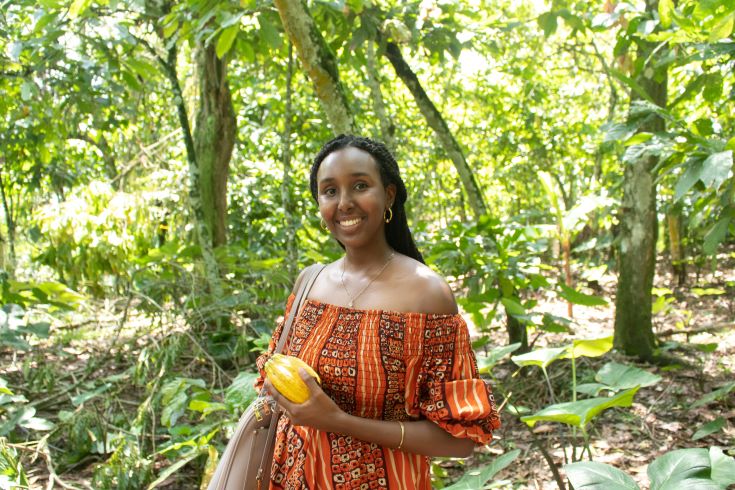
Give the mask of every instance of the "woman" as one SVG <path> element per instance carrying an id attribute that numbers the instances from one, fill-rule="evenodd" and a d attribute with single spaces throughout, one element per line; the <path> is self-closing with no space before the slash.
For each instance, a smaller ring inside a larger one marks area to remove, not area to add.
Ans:
<path id="1" fill-rule="evenodd" d="M 301 369 L 301 374 L 310 389 L 310 398 L 302 404 L 291 403 L 265 379 L 265 387 L 286 413 L 279 423 L 270 488 L 373 488 L 430 489 L 430 456 L 468 457 L 476 444 L 487 444 L 500 423 L 490 388 L 479 377 L 465 322 L 458 314 L 453 294 L 444 280 L 425 265 L 408 229 L 404 207 L 406 190 L 394 158 L 383 145 L 366 138 L 342 134 L 326 144 L 315 159 L 310 177 L 311 191 L 319 207 L 322 223 L 344 248 L 345 255 L 322 270 L 293 325 L 284 353 L 300 357 L 318 372 L 322 381 L 321 386 Z M 256 387 L 261 387 L 266 353 L 257 360 L 262 375 Z M 280 327 L 276 329 L 269 352 L 273 350 L 280 335 Z M 287 315 L 295 298 L 292 293 L 287 304 Z"/>

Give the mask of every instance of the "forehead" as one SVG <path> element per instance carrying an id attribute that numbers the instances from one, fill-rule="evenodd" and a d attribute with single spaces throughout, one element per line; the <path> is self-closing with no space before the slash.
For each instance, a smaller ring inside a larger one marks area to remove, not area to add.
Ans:
<path id="1" fill-rule="evenodd" d="M 357 148 L 351 147 L 346 147 L 331 153 L 326 157 L 321 164 L 317 173 L 317 181 L 337 178 L 354 174 L 366 174 L 380 180 L 380 174 L 377 162 L 369 153 Z"/>

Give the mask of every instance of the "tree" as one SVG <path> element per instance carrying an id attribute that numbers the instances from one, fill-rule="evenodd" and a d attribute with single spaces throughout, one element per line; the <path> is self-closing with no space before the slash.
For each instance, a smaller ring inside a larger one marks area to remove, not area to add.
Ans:
<path id="1" fill-rule="evenodd" d="M 355 132 L 354 119 L 347 98 L 345 88 L 340 80 L 338 65 L 334 55 L 330 50 L 318 29 L 304 1 L 300 0 L 274 0 L 285 30 L 298 55 L 303 68 L 308 74 L 313 84 L 315 90 L 335 134 Z"/>
<path id="2" fill-rule="evenodd" d="M 616 347 L 631 355 L 648 360 L 653 360 L 656 343 L 652 327 L 652 289 L 656 263 L 656 244 L 658 227 L 656 198 L 656 167 L 659 162 L 659 155 L 644 151 L 624 163 L 623 199 L 619 217 L 620 224 L 619 269 L 616 299 L 614 341 Z M 665 110 L 667 102 L 667 65 L 664 60 L 668 49 L 657 49 L 656 45 L 644 39 L 637 39 L 636 81 L 641 91 L 631 90 L 628 122 L 639 121 L 637 133 L 662 133 L 667 128 L 664 119 L 654 111 L 636 109 L 645 103 L 653 104 Z M 658 0 L 646 0 L 645 18 L 653 18 L 653 12 L 657 12 Z"/>

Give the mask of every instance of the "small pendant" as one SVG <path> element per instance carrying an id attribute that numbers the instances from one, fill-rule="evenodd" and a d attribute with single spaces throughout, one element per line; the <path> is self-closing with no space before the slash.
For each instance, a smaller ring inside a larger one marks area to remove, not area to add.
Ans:
<path id="1" fill-rule="evenodd" d="M 353 308 L 353 302 L 349 302 L 348 306 L 351 308 Z"/>

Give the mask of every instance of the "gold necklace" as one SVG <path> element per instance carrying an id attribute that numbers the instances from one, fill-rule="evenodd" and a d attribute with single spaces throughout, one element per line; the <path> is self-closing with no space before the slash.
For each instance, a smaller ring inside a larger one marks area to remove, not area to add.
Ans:
<path id="1" fill-rule="evenodd" d="M 355 296 L 352 296 L 346 286 L 344 280 L 346 257 L 343 260 L 343 264 L 342 271 L 340 279 L 342 286 L 345 291 L 350 299 L 348 306 L 353 309 L 355 301 L 358 297 L 362 295 L 375 280 L 381 275 L 395 255 L 395 252 L 391 252 L 391 254 L 374 278 L 369 281 L 367 285 L 360 290 Z"/>

